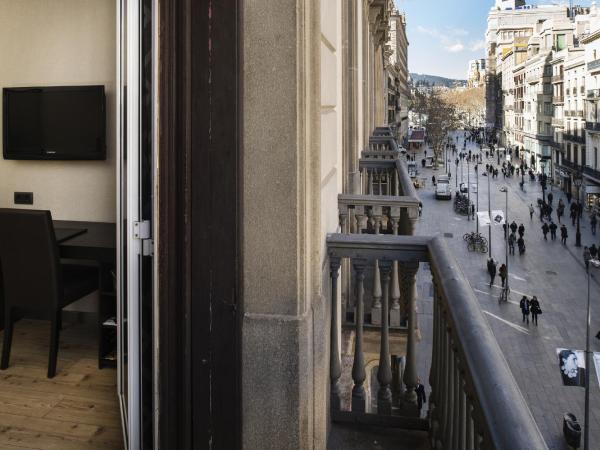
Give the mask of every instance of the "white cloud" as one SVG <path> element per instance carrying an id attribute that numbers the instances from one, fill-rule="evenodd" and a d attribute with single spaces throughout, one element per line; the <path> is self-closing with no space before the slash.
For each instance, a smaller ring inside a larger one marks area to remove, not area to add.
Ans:
<path id="1" fill-rule="evenodd" d="M 471 51 L 478 51 L 484 49 L 485 49 L 486 45 L 485 40 L 482 39 L 471 43 L 470 48 Z"/>
<path id="2" fill-rule="evenodd" d="M 420 34 L 425 34 L 434 38 L 439 41 L 443 48 L 445 50 L 452 53 L 457 53 L 465 50 L 465 46 L 461 40 L 456 36 L 463 36 L 469 33 L 465 30 L 457 28 L 453 29 L 449 29 L 448 33 L 442 33 L 434 28 L 428 28 L 418 25 L 417 30 Z"/>
<path id="3" fill-rule="evenodd" d="M 462 51 L 466 48 L 465 47 L 461 42 L 457 42 L 457 43 L 450 45 L 444 47 L 446 50 L 452 53 L 457 53 Z"/>

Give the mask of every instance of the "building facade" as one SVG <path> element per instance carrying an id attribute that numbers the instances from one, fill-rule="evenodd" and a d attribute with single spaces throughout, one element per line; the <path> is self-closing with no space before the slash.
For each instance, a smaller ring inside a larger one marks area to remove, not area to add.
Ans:
<path id="1" fill-rule="evenodd" d="M 408 115 L 410 94 L 409 85 L 408 54 L 408 48 L 409 44 L 406 32 L 406 15 L 394 9 L 390 17 L 390 24 L 389 39 L 386 45 L 385 61 L 387 77 L 387 83 L 389 92 L 388 99 L 388 113 L 387 122 L 396 132 L 396 136 L 399 141 L 403 143 L 407 140 L 409 125 L 409 119 Z"/>

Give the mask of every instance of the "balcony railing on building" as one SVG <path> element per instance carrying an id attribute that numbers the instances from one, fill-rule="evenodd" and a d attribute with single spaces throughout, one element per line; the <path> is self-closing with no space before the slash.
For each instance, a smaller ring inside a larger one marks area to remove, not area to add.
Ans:
<path id="1" fill-rule="evenodd" d="M 596 99 L 600 98 L 600 89 L 591 89 L 587 91 L 587 98 L 590 99 Z"/>
<path id="2" fill-rule="evenodd" d="M 564 119 L 562 118 L 552 118 L 552 122 L 551 123 L 553 127 L 563 127 L 564 125 Z"/>
<path id="3" fill-rule="evenodd" d="M 573 135 L 575 134 L 567 133 L 563 133 L 563 140 L 581 144 L 585 144 L 585 136 Z"/>
<path id="4" fill-rule="evenodd" d="M 429 430 L 432 448 L 457 449 L 548 449 L 543 439 L 466 278 L 441 237 L 424 237 L 391 235 L 329 234 L 327 239 L 331 284 L 331 315 L 330 390 L 332 419 L 336 422 L 372 424 Z M 432 353 L 417 355 L 423 358 L 431 357 L 429 411 L 428 419 L 419 418 L 416 393 L 417 379 L 416 328 L 416 277 L 420 270 L 430 272 L 433 288 L 433 309 Z M 381 324 L 378 355 L 365 355 L 364 322 L 365 309 L 366 271 L 378 267 L 381 285 Z M 345 268 L 353 274 L 356 303 L 356 318 L 353 343 L 344 347 L 352 353 L 343 359 L 340 344 L 339 273 Z M 408 330 L 405 357 L 400 357 L 401 349 L 390 347 L 390 322 L 394 311 L 403 308 L 408 312 Z"/>
<path id="5" fill-rule="evenodd" d="M 586 121 L 585 130 L 591 132 L 600 132 L 600 123 L 598 122 L 594 122 Z"/>
<path id="6" fill-rule="evenodd" d="M 564 78 L 564 74 L 562 72 L 561 74 L 555 75 L 552 78 L 552 83 L 559 83 L 563 82 Z"/>
<path id="7" fill-rule="evenodd" d="M 560 104 L 564 103 L 564 98 L 561 94 L 561 96 L 559 96 L 558 95 L 553 97 L 553 104 Z"/>

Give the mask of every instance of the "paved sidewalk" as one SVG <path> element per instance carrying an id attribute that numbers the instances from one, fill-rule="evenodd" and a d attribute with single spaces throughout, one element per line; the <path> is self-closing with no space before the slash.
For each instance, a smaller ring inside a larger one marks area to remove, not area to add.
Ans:
<path id="1" fill-rule="evenodd" d="M 427 187 L 418 191 L 423 205 L 423 215 L 418 223 L 417 235 L 444 235 L 480 302 L 481 307 L 503 351 L 515 378 L 550 448 L 555 449 L 567 449 L 562 434 L 562 414 L 568 411 L 574 413 L 583 425 L 584 388 L 563 387 L 555 351 L 558 346 L 584 350 L 587 297 L 587 280 L 582 257 L 583 248 L 575 247 L 575 230 L 568 217 L 566 222 L 569 233 L 567 247 L 560 244 L 560 234 L 556 241 L 543 241 L 537 199 L 542 197 L 540 183 L 525 181 L 525 193 L 518 188 L 521 177 L 503 179 L 502 174 L 490 181 L 492 209 L 505 209 L 505 194 L 498 189 L 505 184 L 509 189 L 509 204 L 508 219 L 525 225 L 526 254 L 509 256 L 509 277 L 512 295 L 509 304 L 498 304 L 500 289 L 498 284 L 490 288 L 486 267 L 487 254 L 468 252 L 462 237 L 465 232 L 475 230 L 476 223 L 454 213 L 452 202 L 435 200 L 430 176 L 442 174 L 444 170 L 420 169 L 421 174 L 429 179 Z M 424 338 L 418 350 L 428 355 L 431 350 L 431 318 L 430 277 L 422 270 L 418 278 L 420 322 Z M 539 318 L 539 326 L 523 324 L 518 302 L 523 294 L 538 296 L 543 313 Z M 600 442 L 600 390 L 594 369 L 591 373 L 591 442 Z M 591 284 L 592 313 L 592 337 L 600 328 L 600 269 Z M 505 258 L 505 247 L 502 227 L 492 227 L 492 256 L 502 263 Z M 582 245 L 600 244 L 600 235 L 594 237 L 591 233 L 588 214 L 584 212 L 581 224 Z M 479 196 L 480 210 L 487 210 L 488 196 L 487 178 L 479 175 Z M 560 197 L 568 205 L 565 195 L 553 187 L 553 204 L 554 210 Z M 534 217 L 530 221 L 528 207 L 531 202 L 537 208 Z M 428 367 L 424 365 L 418 368 L 422 378 L 427 380 Z M 600 351 L 600 341 L 593 338 L 592 351 Z M 471 165 L 471 182 L 475 183 L 475 173 Z M 451 176 L 455 177 L 455 167 L 453 163 Z M 487 239 L 488 230 L 480 230 Z M 489 160 L 497 167 L 497 159 Z M 467 178 L 465 162 L 464 183 Z M 462 149 L 461 138 L 457 148 Z M 467 147 L 477 153 L 474 146 Z"/>

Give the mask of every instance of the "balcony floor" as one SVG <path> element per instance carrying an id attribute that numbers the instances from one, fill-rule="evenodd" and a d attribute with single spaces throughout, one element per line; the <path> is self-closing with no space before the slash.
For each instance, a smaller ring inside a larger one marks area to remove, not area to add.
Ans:
<path id="1" fill-rule="evenodd" d="M 427 432 L 419 431 L 398 430 L 373 427 L 360 427 L 345 425 L 333 424 L 330 434 L 327 447 L 328 450 L 350 449 L 355 450 L 385 450 L 389 449 L 398 450 L 431 450 Z"/>
<path id="2" fill-rule="evenodd" d="M 21 320 L 15 324 L 9 369 L 0 372 L 0 449 L 84 450 L 93 449 L 111 450 L 123 448 L 121 427 L 116 385 L 116 369 L 99 370 L 97 366 L 97 346 L 94 328 L 86 325 L 64 323 L 60 341 L 56 376 L 52 379 L 46 378 L 50 327 L 49 322 L 29 320 Z"/>

